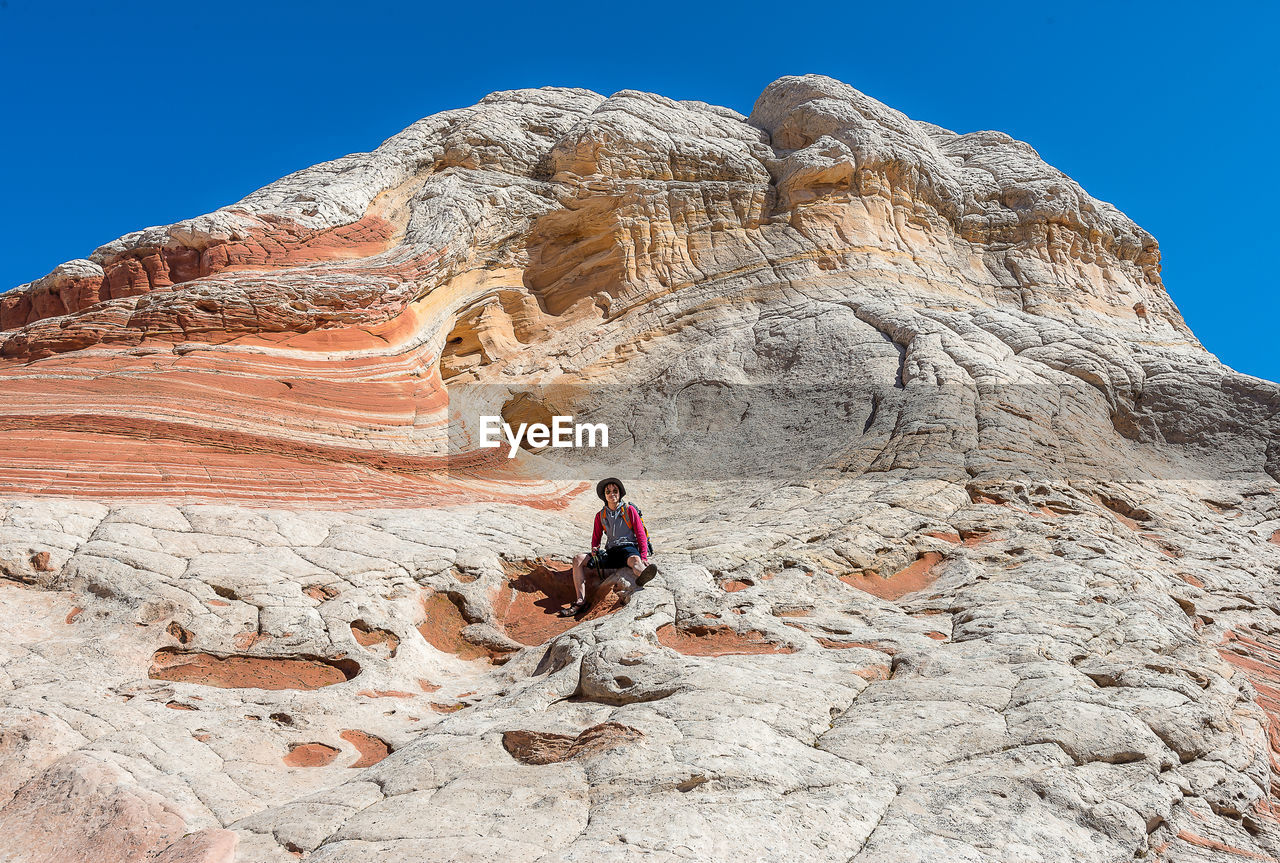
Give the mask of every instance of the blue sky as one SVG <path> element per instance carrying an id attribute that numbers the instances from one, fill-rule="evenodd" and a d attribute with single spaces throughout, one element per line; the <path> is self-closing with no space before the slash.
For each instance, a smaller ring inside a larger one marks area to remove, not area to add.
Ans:
<path id="1" fill-rule="evenodd" d="M 962 132 L 996 128 L 1028 142 L 1046 159 L 1154 234 L 1162 246 L 1165 284 L 1204 345 L 1237 370 L 1280 381 L 1280 352 L 1271 347 L 1280 312 L 1270 216 L 1280 192 L 1276 171 L 1279 3 L 1082 2 L 1042 7 L 1027 2 L 876 4 L 519 3 L 261 2 L 184 3 L 0 0 L 0 72 L 5 80 L 0 148 L 0 290 L 25 282 L 126 232 L 211 211 L 295 170 L 348 153 L 368 150 L 421 116 L 470 104 L 493 90 L 549 85 L 580 86 L 605 94 L 630 88 L 719 103 L 746 113 L 764 86 L 781 75 L 815 72 L 839 78 L 910 116 Z"/>

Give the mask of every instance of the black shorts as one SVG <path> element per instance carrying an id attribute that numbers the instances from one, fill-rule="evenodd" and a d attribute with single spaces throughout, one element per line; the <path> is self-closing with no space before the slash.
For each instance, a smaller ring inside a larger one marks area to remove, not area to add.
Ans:
<path id="1" fill-rule="evenodd" d="M 611 547 L 602 552 L 597 551 L 593 552 L 588 564 L 599 569 L 614 569 L 626 567 L 628 558 L 633 555 L 639 556 L 639 548 L 630 544 Z"/>

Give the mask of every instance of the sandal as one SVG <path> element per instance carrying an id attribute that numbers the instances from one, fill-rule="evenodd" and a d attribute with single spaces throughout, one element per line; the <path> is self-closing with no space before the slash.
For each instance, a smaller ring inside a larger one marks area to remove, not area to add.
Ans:
<path id="1" fill-rule="evenodd" d="M 570 605 L 560 609 L 556 614 L 560 617 L 574 617 L 581 613 L 587 604 L 585 600 L 580 601 L 576 601 Z"/>
<path id="2" fill-rule="evenodd" d="M 650 564 L 637 576 L 636 583 L 638 587 L 642 587 L 654 578 L 658 573 L 658 567 L 654 564 Z"/>

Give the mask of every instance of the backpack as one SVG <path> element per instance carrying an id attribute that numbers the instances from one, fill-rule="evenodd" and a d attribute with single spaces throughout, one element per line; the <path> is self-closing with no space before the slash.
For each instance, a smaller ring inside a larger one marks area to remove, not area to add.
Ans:
<path id="1" fill-rule="evenodd" d="M 627 502 L 621 502 L 624 520 L 628 527 L 636 534 L 638 539 L 639 532 L 631 521 L 630 509 L 634 508 L 641 527 L 643 527 L 648 541 L 648 553 L 651 555 L 655 553 L 655 544 L 652 535 L 643 521 L 642 513 L 639 507 Z M 597 516 L 598 521 L 603 531 L 605 524 L 606 508 L 602 507 Z"/>

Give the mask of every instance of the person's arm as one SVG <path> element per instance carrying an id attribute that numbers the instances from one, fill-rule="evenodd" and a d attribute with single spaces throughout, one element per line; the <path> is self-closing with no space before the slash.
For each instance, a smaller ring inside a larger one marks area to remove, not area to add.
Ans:
<path id="1" fill-rule="evenodd" d="M 591 550 L 594 551 L 598 548 L 602 534 L 602 527 L 601 520 L 598 513 L 593 517 L 593 529 L 591 545 Z"/>
<path id="2" fill-rule="evenodd" d="M 649 546 L 647 534 L 638 511 L 634 506 L 629 505 L 631 510 L 632 520 L 635 528 L 641 560 L 647 563 L 649 552 Z"/>

